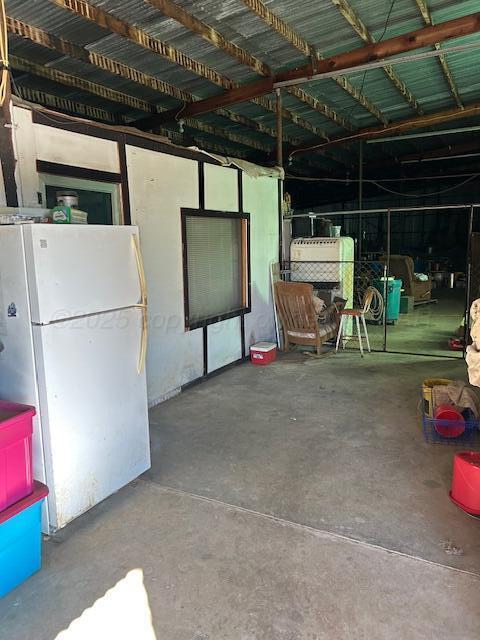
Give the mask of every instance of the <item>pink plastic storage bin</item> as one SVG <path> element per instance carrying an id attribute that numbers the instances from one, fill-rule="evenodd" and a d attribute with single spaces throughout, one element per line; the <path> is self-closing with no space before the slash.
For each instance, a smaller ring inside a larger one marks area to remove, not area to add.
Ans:
<path id="1" fill-rule="evenodd" d="M 36 412 L 34 407 L 0 400 L 0 512 L 16 502 L 31 494 L 33 490 L 32 461 L 32 420 Z"/>

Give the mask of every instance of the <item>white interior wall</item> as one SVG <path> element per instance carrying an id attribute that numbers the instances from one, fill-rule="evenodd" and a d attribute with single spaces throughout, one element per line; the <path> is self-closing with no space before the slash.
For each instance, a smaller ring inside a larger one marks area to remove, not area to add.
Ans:
<path id="1" fill-rule="evenodd" d="M 14 149 L 17 162 L 15 175 L 17 184 L 17 189 L 19 204 L 26 207 L 32 207 L 39 206 L 38 198 L 39 186 L 38 174 L 36 169 L 37 151 L 37 141 L 35 136 L 34 127 L 32 120 L 32 111 L 23 108 L 13 107 L 12 117 L 14 125 Z"/>
<path id="2" fill-rule="evenodd" d="M 118 173 L 120 169 L 118 153 L 118 146 L 116 142 L 32 122 L 32 110 L 26 108 L 15 106 L 12 111 L 14 147 L 17 162 L 16 171 L 17 189 L 20 206 L 31 207 L 39 206 L 38 193 L 42 191 L 35 161 L 40 160 L 90 169 Z M 0 205 L 2 196 L 3 189 L 0 189 Z"/>
<path id="3" fill-rule="evenodd" d="M 184 323 L 183 268 L 180 208 L 184 207 L 197 208 L 199 203 L 198 182 L 198 163 L 192 160 L 127 146 L 127 159 L 132 223 L 139 225 L 142 253 L 145 265 L 148 293 L 149 323 L 149 337 L 147 355 L 147 380 L 149 404 L 158 403 L 183 385 L 203 375 L 203 338 L 201 329 L 185 332 Z"/>
<path id="4" fill-rule="evenodd" d="M 240 317 L 235 317 L 207 326 L 208 364 L 208 373 L 211 373 L 220 368 L 236 361 L 242 357 L 241 334 L 241 322 Z"/>
<path id="5" fill-rule="evenodd" d="M 250 345 L 263 340 L 276 342 L 272 295 L 270 279 L 270 264 L 278 262 L 279 230 L 278 207 L 278 180 L 270 177 L 260 177 L 256 178 L 242 173 L 244 211 L 251 213 L 250 228 L 251 284 L 252 306 L 251 313 L 245 316 L 245 338 L 247 353 Z"/>
<path id="6" fill-rule="evenodd" d="M 55 128 L 41 124 L 33 123 L 33 129 L 37 153 L 37 159 L 55 163 L 64 163 L 67 154 L 70 163 L 76 166 L 96 170 L 119 173 L 120 169 L 117 142 L 98 138 L 87 135 Z"/>
<path id="7" fill-rule="evenodd" d="M 210 164 L 204 165 L 205 185 L 205 208 L 213 210 L 238 212 L 239 203 L 238 194 L 238 170 Z"/>

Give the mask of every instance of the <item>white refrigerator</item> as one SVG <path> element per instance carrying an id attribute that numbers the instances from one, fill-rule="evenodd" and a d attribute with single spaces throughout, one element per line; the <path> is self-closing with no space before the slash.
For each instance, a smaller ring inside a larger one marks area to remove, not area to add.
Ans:
<path id="1" fill-rule="evenodd" d="M 145 371 L 146 325 L 146 299 L 145 282 L 138 241 L 138 229 L 132 226 L 23 224 L 0 227 L 0 398 L 34 405 L 38 411 L 34 423 L 33 448 L 34 477 L 48 485 L 50 493 L 45 505 L 42 526 L 45 533 L 57 530 L 150 468 L 150 454 Z"/>

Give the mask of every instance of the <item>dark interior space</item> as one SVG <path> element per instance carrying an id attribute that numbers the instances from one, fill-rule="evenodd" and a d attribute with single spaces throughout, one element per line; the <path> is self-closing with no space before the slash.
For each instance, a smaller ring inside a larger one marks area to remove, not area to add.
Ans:
<path id="1" fill-rule="evenodd" d="M 77 193 L 78 197 L 78 208 L 88 212 L 88 224 L 112 224 L 112 199 L 111 194 L 97 191 L 74 188 L 62 188 L 49 185 L 46 185 L 46 192 L 47 208 L 53 208 L 57 202 L 57 194 L 66 190 Z"/>

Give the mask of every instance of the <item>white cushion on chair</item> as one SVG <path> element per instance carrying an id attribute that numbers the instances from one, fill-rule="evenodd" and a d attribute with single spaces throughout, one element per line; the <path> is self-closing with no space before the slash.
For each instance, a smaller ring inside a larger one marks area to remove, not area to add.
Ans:
<path id="1" fill-rule="evenodd" d="M 302 338 L 315 339 L 316 335 L 315 333 L 307 333 L 295 331 L 288 331 L 288 335 L 295 337 Z"/>

